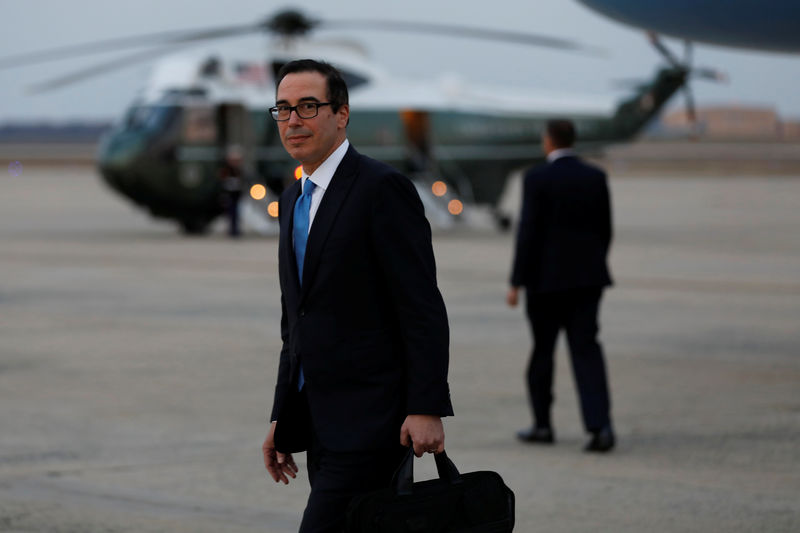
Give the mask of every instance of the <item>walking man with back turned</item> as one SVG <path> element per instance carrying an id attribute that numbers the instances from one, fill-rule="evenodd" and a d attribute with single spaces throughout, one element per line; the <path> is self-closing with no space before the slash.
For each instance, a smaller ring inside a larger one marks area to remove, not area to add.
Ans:
<path id="1" fill-rule="evenodd" d="M 559 330 L 565 329 L 585 428 L 592 436 L 584 450 L 594 452 L 610 451 L 615 444 L 610 411 L 610 400 L 603 351 L 598 339 L 598 313 L 603 290 L 612 283 L 607 263 L 607 256 L 612 236 L 610 196 L 605 172 L 580 160 L 572 149 L 575 138 L 574 126 L 569 120 L 550 120 L 541 139 L 548 163 L 528 171 L 524 177 L 522 209 L 507 302 L 512 308 L 518 304 L 520 287 L 526 289 L 526 309 L 533 335 L 534 344 L 527 372 L 529 396 L 534 418 L 534 427 L 517 432 L 520 440 L 533 443 L 552 443 L 556 439 L 550 415 L 553 397 L 554 353 Z"/>

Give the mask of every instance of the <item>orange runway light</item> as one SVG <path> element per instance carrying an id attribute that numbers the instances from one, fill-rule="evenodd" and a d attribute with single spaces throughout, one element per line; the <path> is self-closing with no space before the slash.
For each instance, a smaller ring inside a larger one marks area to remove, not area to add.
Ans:
<path id="1" fill-rule="evenodd" d="M 455 199 L 448 202 L 448 211 L 453 215 L 460 215 L 463 211 L 463 205 L 461 201 Z"/>
<path id="2" fill-rule="evenodd" d="M 432 191 L 435 196 L 439 197 L 444 196 L 447 192 L 447 185 L 442 181 L 437 181 L 432 184 Z"/>
<path id="3" fill-rule="evenodd" d="M 301 165 L 297 167 L 296 168 L 294 172 L 295 179 L 298 180 L 302 178 L 303 168 L 302 170 L 302 165 Z"/>
<path id="4" fill-rule="evenodd" d="M 267 208 L 267 211 L 270 216 L 274 218 L 277 218 L 279 214 L 279 203 L 276 201 L 270 202 Z"/>
<path id="5" fill-rule="evenodd" d="M 253 199 L 257 200 L 261 200 L 265 198 L 266 194 L 266 189 L 263 185 L 259 184 L 254 184 L 250 189 L 250 194 Z"/>

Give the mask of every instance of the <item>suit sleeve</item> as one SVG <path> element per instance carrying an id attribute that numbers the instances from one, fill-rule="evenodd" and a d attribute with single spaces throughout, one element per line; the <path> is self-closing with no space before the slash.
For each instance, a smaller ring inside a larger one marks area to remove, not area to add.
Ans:
<path id="1" fill-rule="evenodd" d="M 602 190 L 603 196 L 601 203 L 603 211 L 604 224 L 603 225 L 603 238 L 605 246 L 607 252 L 610 247 L 613 236 L 613 211 L 611 201 L 610 190 L 607 177 L 603 174 L 603 186 Z"/>
<path id="2" fill-rule="evenodd" d="M 285 301 L 283 294 L 281 294 L 281 314 L 280 329 L 282 344 L 279 360 L 279 365 L 272 409 L 270 417 L 270 421 L 276 421 L 282 406 L 282 399 L 286 397 L 285 392 L 290 385 L 291 378 L 290 373 L 289 332 L 288 319 Z M 279 213 L 282 212 L 284 203 L 282 194 L 279 203 Z"/>
<path id="3" fill-rule="evenodd" d="M 380 266 L 385 274 L 389 295 L 403 338 L 408 379 L 407 414 L 428 414 L 446 416 L 453 414 L 447 379 L 449 359 L 449 327 L 445 306 L 436 282 L 436 270 L 431 238 L 431 232 L 419 195 L 409 179 L 396 172 L 377 180 L 372 212 L 372 240 Z"/>
<path id="4" fill-rule="evenodd" d="M 527 172 L 524 178 L 522 204 L 514 257 L 510 282 L 511 286 L 516 287 L 527 286 L 531 280 L 529 279 L 533 266 L 533 259 L 536 230 L 537 192 L 533 174 Z"/>
<path id="5" fill-rule="evenodd" d="M 270 421 L 276 421 L 282 406 L 281 401 L 285 396 L 284 392 L 290 384 L 290 368 L 289 353 L 288 330 L 288 322 L 285 304 L 283 296 L 281 296 L 281 332 L 282 346 L 280 354 L 277 382 L 275 389 L 272 411 L 270 417 Z"/>

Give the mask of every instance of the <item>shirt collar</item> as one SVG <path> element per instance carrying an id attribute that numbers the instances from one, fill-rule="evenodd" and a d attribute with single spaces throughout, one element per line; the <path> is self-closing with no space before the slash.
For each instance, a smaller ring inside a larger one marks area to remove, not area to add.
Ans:
<path id="1" fill-rule="evenodd" d="M 302 177 L 303 181 L 302 184 L 304 187 L 306 179 L 310 179 L 316 186 L 326 190 L 329 186 L 335 172 L 345 155 L 349 146 L 349 142 L 346 138 L 341 144 L 313 173 L 310 177 L 303 171 Z"/>
<path id="2" fill-rule="evenodd" d="M 577 153 L 571 148 L 560 148 L 552 151 L 548 154 L 546 158 L 548 163 L 551 163 L 560 158 L 564 157 L 573 156 Z"/>

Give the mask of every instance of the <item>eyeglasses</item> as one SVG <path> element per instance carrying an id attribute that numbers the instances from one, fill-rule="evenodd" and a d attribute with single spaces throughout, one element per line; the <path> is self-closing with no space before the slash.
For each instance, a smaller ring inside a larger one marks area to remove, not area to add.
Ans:
<path id="1" fill-rule="evenodd" d="M 292 111 L 295 111 L 298 116 L 303 119 L 310 119 L 316 117 L 318 114 L 320 106 L 333 105 L 329 102 L 303 102 L 295 106 L 291 106 L 283 104 L 273 107 L 269 109 L 272 117 L 275 121 L 285 121 L 289 120 Z"/>

